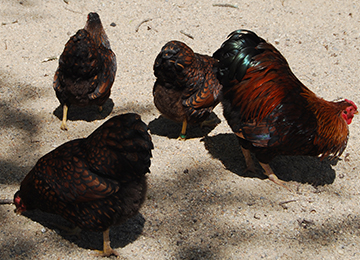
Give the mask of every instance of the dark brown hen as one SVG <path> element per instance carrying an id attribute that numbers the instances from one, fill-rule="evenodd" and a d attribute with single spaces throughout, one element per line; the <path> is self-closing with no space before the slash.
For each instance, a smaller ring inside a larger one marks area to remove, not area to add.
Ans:
<path id="1" fill-rule="evenodd" d="M 20 190 L 15 194 L 14 199 L 17 214 L 27 210 L 39 209 L 43 211 L 60 215 L 81 229 L 93 231 L 99 231 L 104 233 L 104 248 L 103 255 L 118 254 L 110 248 L 109 228 L 114 225 L 118 225 L 137 214 L 144 200 L 147 187 L 145 174 L 149 172 L 151 153 L 153 146 L 146 124 L 142 122 L 139 115 L 130 113 L 113 117 L 97 129 L 87 138 L 74 140 L 66 143 L 42 157 L 24 179 L 21 184 Z"/>
<path id="2" fill-rule="evenodd" d="M 194 53 L 193 50 L 184 43 L 177 41 L 171 41 L 164 45 L 161 51 L 157 56 L 154 65 L 154 73 L 157 79 L 154 85 L 153 91 L 154 101 L 155 105 L 164 117 L 168 118 L 176 122 L 182 122 L 183 126 L 180 136 L 181 139 L 185 139 L 187 124 L 198 124 L 204 122 L 219 102 L 219 94 L 221 86 L 216 76 L 216 60 L 209 56 Z"/>
<path id="3" fill-rule="evenodd" d="M 237 136 L 242 148 L 248 169 L 254 171 L 255 168 L 251 158 L 250 151 L 254 152 L 267 176 L 276 183 L 284 186 L 282 181 L 277 178 L 268 164 L 276 155 L 305 155 L 316 156 L 341 155 L 347 144 L 349 132 L 348 127 L 357 111 L 357 106 L 351 101 L 346 99 L 338 102 L 327 101 L 317 96 L 299 81 L 292 72 L 287 62 L 278 50 L 251 31 L 239 30 L 230 34 L 229 38 L 213 56 L 219 60 L 219 72 L 218 77 L 223 85 L 222 100 L 224 115 L 229 125 Z"/>
<path id="4" fill-rule="evenodd" d="M 53 86 L 57 97 L 63 107 L 63 117 L 61 127 L 62 130 L 67 130 L 67 114 L 69 106 L 73 104 L 79 106 L 86 106 L 94 104 L 99 106 L 99 110 L 102 111 L 102 106 L 110 96 L 111 88 L 114 81 L 117 68 L 116 57 L 110 47 L 110 43 L 102 25 L 99 15 L 96 13 L 89 13 L 85 27 L 77 32 L 66 44 L 64 50 L 59 59 L 59 65 L 54 77 L 54 81 Z"/>

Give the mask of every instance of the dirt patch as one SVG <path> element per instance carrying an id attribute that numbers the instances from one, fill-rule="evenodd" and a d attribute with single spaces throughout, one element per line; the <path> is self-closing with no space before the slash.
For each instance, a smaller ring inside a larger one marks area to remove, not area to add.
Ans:
<path id="1" fill-rule="evenodd" d="M 88 135 L 108 118 L 121 113 L 136 112 L 149 124 L 155 147 L 153 155 L 147 200 L 139 215 L 122 226 L 113 228 L 110 233 L 112 246 L 128 259 L 357 259 L 360 255 L 359 158 L 360 119 L 356 117 L 350 127 L 350 138 L 343 156 L 337 161 L 321 161 L 306 157 L 279 157 L 271 164 L 281 178 L 288 180 L 293 193 L 275 185 L 261 175 L 247 177 L 243 157 L 223 116 L 221 105 L 213 113 L 222 121 L 215 129 L 189 129 L 190 139 L 185 142 L 176 141 L 180 126 L 159 118 L 160 114 L 153 105 L 152 90 L 154 79 L 152 67 L 156 56 L 164 44 L 171 40 L 182 40 L 197 52 L 211 55 L 234 29 L 250 29 L 276 46 L 287 59 L 293 71 L 304 84 L 320 96 L 330 100 L 347 97 L 360 105 L 358 81 L 360 23 L 359 4 L 354 1 L 266 1 L 231 2 L 217 1 L 182 1 L 160 0 L 151 1 L 39 0 L 0 0 L 0 112 L 2 116 L 0 122 L 0 198 L 12 198 L 22 180 L 39 158 L 64 142 Z M 117 54 L 118 70 L 111 97 L 103 113 L 99 115 L 96 107 L 85 110 L 70 107 L 67 133 L 60 130 L 61 111 L 52 86 L 53 76 L 58 64 L 57 60 L 70 36 L 84 26 L 89 11 L 99 12 L 113 50 Z M 83 231 L 81 240 L 64 235 L 50 224 L 56 217 L 36 212 L 23 216 L 15 216 L 13 205 L 0 206 L 0 259 L 98 259 L 91 255 L 91 249 L 101 249 L 102 234 Z"/>

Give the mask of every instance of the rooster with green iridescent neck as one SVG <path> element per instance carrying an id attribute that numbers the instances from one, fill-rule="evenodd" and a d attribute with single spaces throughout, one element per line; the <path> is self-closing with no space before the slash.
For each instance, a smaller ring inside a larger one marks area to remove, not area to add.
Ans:
<path id="1" fill-rule="evenodd" d="M 231 33 L 229 37 L 212 56 L 219 61 L 218 79 L 223 86 L 222 95 L 223 113 L 229 125 L 238 138 L 243 152 L 248 170 L 255 171 L 255 167 L 249 152 L 253 152 L 270 180 L 288 189 L 282 180 L 279 180 L 269 165 L 270 161 L 278 155 L 304 155 L 324 157 L 331 155 L 340 156 L 346 147 L 349 134 L 348 126 L 358 111 L 354 102 L 347 99 L 337 102 L 327 101 L 317 96 L 299 81 L 292 72 L 287 62 L 280 52 L 271 45 L 251 31 L 243 30 L 238 30 Z"/>

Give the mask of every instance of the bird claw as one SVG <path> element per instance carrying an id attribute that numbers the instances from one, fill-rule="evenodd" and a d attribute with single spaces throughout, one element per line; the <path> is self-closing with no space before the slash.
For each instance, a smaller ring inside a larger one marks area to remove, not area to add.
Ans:
<path id="1" fill-rule="evenodd" d="M 278 178 L 275 174 L 272 174 L 268 175 L 269 180 L 270 180 L 286 189 L 291 192 L 292 192 L 292 189 L 291 189 L 285 185 L 285 182 L 279 179 Z"/>
<path id="2" fill-rule="evenodd" d="M 285 185 L 286 182 L 279 179 L 278 178 L 274 173 L 270 173 L 272 174 L 267 175 L 269 180 L 270 180 L 276 184 L 280 185 L 281 186 L 291 192 L 292 192 L 292 189 L 291 189 Z M 257 171 L 257 167 L 256 169 L 255 165 L 252 164 L 246 168 L 245 173 L 251 173 L 252 175 L 256 175 Z"/>
<path id="3" fill-rule="evenodd" d="M 177 139 L 177 140 L 184 141 L 186 140 L 186 135 L 180 134 L 178 138 Z"/>
<path id="4" fill-rule="evenodd" d="M 98 250 L 94 250 L 95 252 L 91 253 L 95 256 L 102 257 L 109 257 L 113 255 L 117 257 L 115 258 L 120 258 L 121 260 L 121 255 L 116 251 L 110 248 L 111 249 L 104 250 L 106 251 Z"/>
<path id="5" fill-rule="evenodd" d="M 66 124 L 67 123 L 62 123 L 60 127 L 61 130 L 67 131 L 68 129 L 68 128 Z"/>

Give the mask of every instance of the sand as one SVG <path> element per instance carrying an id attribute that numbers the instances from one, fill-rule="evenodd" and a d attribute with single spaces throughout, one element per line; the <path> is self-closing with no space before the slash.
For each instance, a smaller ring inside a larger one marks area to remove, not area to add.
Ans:
<path id="1" fill-rule="evenodd" d="M 57 0 L 0 0 L 0 7 L 0 129 L 0 199 L 11 198 L 18 189 L 21 181 L 40 157 L 63 143 L 76 138 L 86 137 L 107 119 L 122 113 L 137 112 L 149 126 L 155 147 L 152 162 L 147 199 L 139 215 L 122 226 L 113 228 L 110 233 L 112 246 L 126 259 L 360 259 L 359 154 L 360 118 L 356 117 L 350 127 L 350 138 L 344 154 L 337 160 L 332 161 L 306 157 L 278 157 L 271 164 L 280 178 L 289 181 L 288 186 L 295 191 L 290 192 L 266 179 L 260 172 L 256 177 L 245 174 L 245 163 L 235 139 L 223 116 L 220 104 L 213 112 L 222 122 L 213 129 L 190 128 L 188 141 L 183 142 L 176 140 L 181 126 L 161 118 L 153 103 L 152 88 L 155 79 L 152 68 L 155 57 L 165 43 L 171 40 L 182 40 L 197 52 L 211 55 L 234 29 L 250 29 L 276 46 L 287 59 L 295 75 L 309 88 L 323 98 L 330 100 L 349 98 L 359 105 L 358 73 L 360 38 L 360 4 L 355 1 L 317 0 L 296 1 L 282 0 L 234 2 L 221 0 L 203 1 L 140 0 L 135 1 Z M 117 56 L 118 69 L 110 100 L 105 104 L 103 113 L 99 114 L 96 106 L 85 109 L 70 108 L 68 124 L 69 130 L 65 132 L 60 130 L 62 112 L 52 86 L 53 76 L 58 64 L 58 58 L 70 36 L 85 25 L 86 17 L 91 10 L 99 13 L 113 49 Z M 50 223 L 59 219 L 38 211 L 19 217 L 13 212 L 15 205 L 0 205 L 0 259 L 99 259 L 92 255 L 92 249 L 102 249 L 102 233 L 83 231 L 81 239 L 64 234 Z M 230 4 L 222 7 L 216 4 Z"/>

